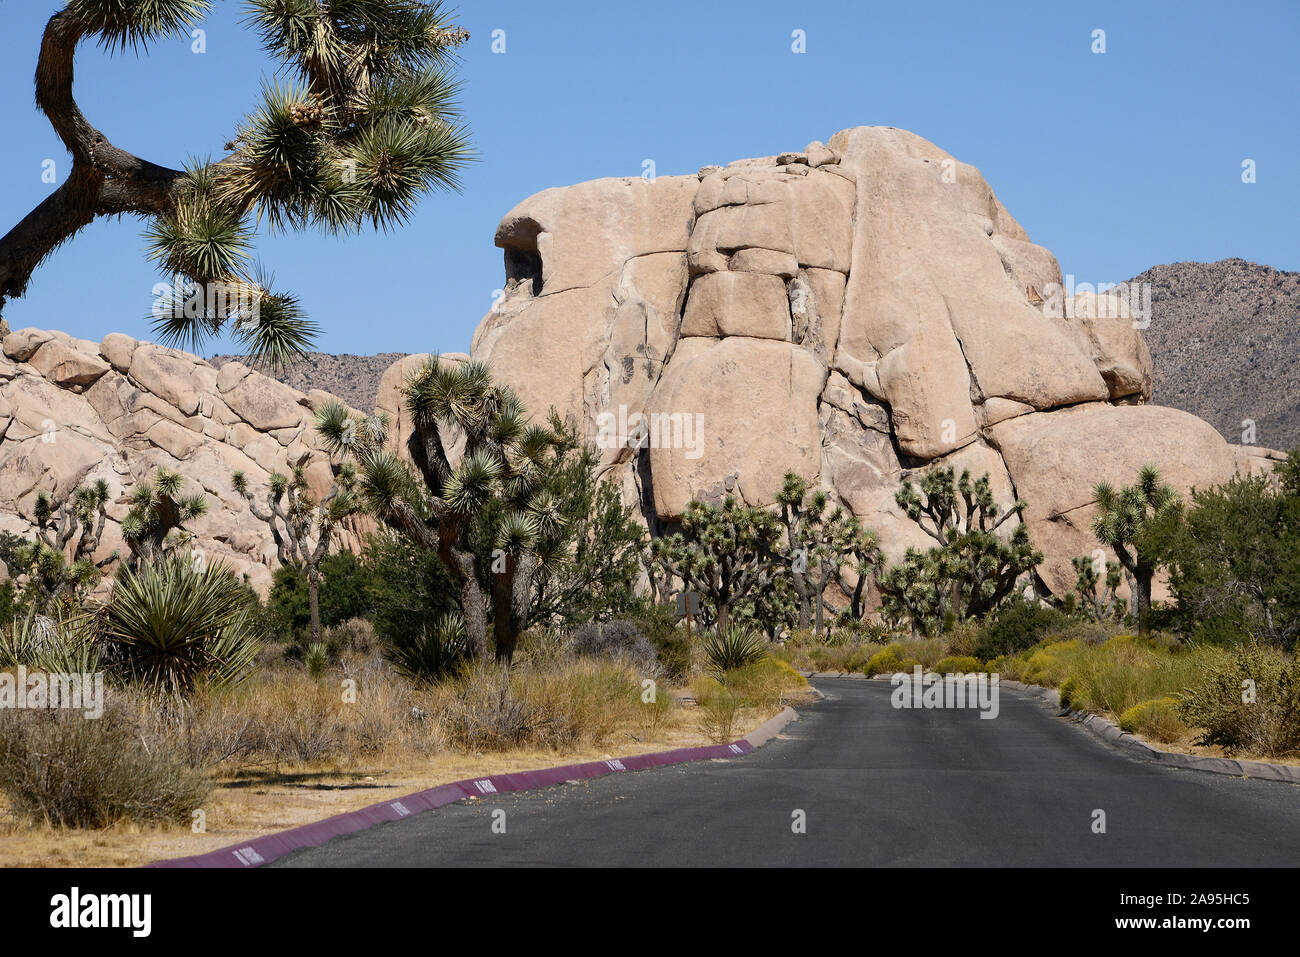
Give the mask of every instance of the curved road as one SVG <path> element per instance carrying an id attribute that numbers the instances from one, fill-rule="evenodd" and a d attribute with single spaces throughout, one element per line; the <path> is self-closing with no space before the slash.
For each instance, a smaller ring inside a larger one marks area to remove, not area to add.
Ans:
<path id="1" fill-rule="evenodd" d="M 788 726 L 782 736 L 748 757 L 607 776 L 575 784 L 453 805 L 336 839 L 323 847 L 301 851 L 270 866 L 471 866 L 475 865 L 792 866 L 1072 865 L 1077 866 L 1293 866 L 1300 862 L 1300 786 L 1161 767 L 1120 752 L 1017 692 L 1002 688 L 1000 715 L 983 721 L 974 710 L 895 710 L 889 704 L 889 682 L 842 679 L 817 680 L 825 699 Z M 1096 809 L 1105 811 L 1106 834 L 1092 833 Z M 492 833 L 495 810 L 505 810 L 505 834 Z M 792 832 L 795 810 L 806 815 L 806 833 Z"/>

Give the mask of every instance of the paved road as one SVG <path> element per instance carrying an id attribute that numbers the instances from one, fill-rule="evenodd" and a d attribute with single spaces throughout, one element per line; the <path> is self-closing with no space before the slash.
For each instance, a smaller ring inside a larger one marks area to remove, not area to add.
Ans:
<path id="1" fill-rule="evenodd" d="M 747 757 L 608 776 L 581 783 L 450 806 L 339 839 L 281 860 L 272 866 L 689 865 L 861 865 L 1291 866 L 1300 865 L 1300 787 L 1161 767 L 1121 753 L 1018 692 L 1002 689 L 1000 717 L 981 721 L 976 711 L 892 709 L 888 682 L 832 679 L 815 682 L 827 697 L 756 754 Z M 505 810 L 506 834 L 492 833 L 493 810 Z M 1094 809 L 1106 812 L 1106 834 L 1092 833 Z M 792 833 L 794 810 L 806 812 L 806 834 Z"/>

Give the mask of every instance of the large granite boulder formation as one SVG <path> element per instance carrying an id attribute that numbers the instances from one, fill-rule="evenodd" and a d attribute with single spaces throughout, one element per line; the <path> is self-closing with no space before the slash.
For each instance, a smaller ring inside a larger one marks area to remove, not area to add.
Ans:
<path id="1" fill-rule="evenodd" d="M 603 450 L 603 462 L 657 530 L 680 514 L 690 498 L 734 490 L 749 504 L 771 503 L 787 470 L 820 484 L 878 533 L 889 556 L 927 543 L 893 503 L 901 478 L 939 463 L 989 474 L 1001 502 L 1024 499 L 1030 535 L 1047 556 L 1041 578 L 1056 592 L 1072 586 L 1071 558 L 1097 547 L 1087 528 L 1094 482 L 1129 483 L 1143 463 L 1154 462 L 1179 490 L 1221 482 L 1265 457 L 1230 447 L 1208 424 L 1184 412 L 1151 406 L 1152 360 L 1123 301 L 1084 293 L 1063 303 L 1061 270 L 1051 252 L 1032 243 L 977 170 L 916 135 L 895 128 L 858 127 L 796 152 L 705 167 L 694 176 L 600 180 L 542 191 L 506 213 L 495 236 L 505 255 L 505 295 L 479 325 L 471 351 L 515 387 L 534 415 L 553 407 L 577 420 Z"/>
<path id="2" fill-rule="evenodd" d="M 186 493 L 205 492 L 209 497 L 209 512 L 186 525 L 210 560 L 222 560 L 264 594 L 276 563 L 276 550 L 267 527 L 251 515 L 245 501 L 231 489 L 231 471 L 242 469 L 258 497 L 264 494 L 271 473 L 305 461 L 308 480 L 319 497 L 332 483 L 330 464 L 313 431 L 314 410 L 334 397 L 318 390 L 304 395 L 237 362 L 216 369 L 193 355 L 112 333 L 98 343 L 73 338 L 61 332 L 23 329 L 4 334 L 0 359 L 0 529 L 30 537 L 35 498 L 44 489 L 60 501 L 79 485 L 105 479 L 112 495 L 96 561 L 126 548 L 120 530 L 134 485 L 163 466 L 186 477 Z M 338 537 L 343 547 L 356 546 L 364 524 L 353 522 Z"/>

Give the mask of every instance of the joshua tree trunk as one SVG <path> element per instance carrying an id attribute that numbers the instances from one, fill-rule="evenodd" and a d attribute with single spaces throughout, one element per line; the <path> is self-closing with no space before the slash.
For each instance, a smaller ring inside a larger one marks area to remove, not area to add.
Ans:
<path id="1" fill-rule="evenodd" d="M 1134 574 L 1136 589 L 1134 596 L 1135 614 L 1139 637 L 1145 637 L 1149 631 L 1149 614 L 1151 603 L 1152 580 L 1154 575 L 1154 568 L 1149 564 L 1139 561 L 1136 566 Z"/>
<path id="2" fill-rule="evenodd" d="M 318 565 L 314 563 L 307 568 L 307 577 L 310 617 L 311 639 L 313 643 L 320 643 L 322 639 L 322 634 L 319 604 L 319 592 L 320 574 Z"/>

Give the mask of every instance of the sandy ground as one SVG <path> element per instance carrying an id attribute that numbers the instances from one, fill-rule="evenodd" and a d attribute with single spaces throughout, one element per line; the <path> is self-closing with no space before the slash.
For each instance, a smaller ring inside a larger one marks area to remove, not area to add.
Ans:
<path id="1" fill-rule="evenodd" d="M 155 861 L 203 853 L 428 788 L 463 779 L 714 743 L 694 728 L 694 722 L 682 721 L 641 742 L 629 740 L 625 746 L 571 751 L 525 750 L 487 754 L 444 753 L 428 757 L 400 755 L 370 759 L 369 763 L 346 768 L 326 766 L 265 769 L 221 778 L 206 807 L 205 832 L 194 833 L 191 826 L 178 825 L 151 828 L 127 823 L 101 830 L 85 831 L 29 825 L 12 817 L 0 796 L 0 867 L 137 867 Z M 777 712 L 747 712 L 737 724 L 737 737 L 743 736 Z"/>

